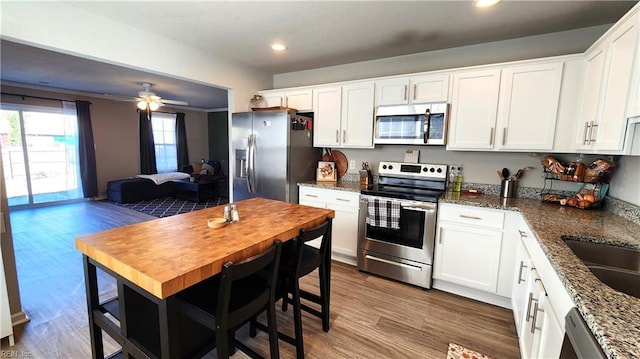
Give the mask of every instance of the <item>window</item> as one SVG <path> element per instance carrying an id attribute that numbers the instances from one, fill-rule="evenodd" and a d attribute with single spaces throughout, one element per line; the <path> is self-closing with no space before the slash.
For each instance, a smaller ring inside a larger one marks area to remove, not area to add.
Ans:
<path id="1" fill-rule="evenodd" d="M 39 203 L 73 200 L 83 197 L 80 178 L 78 144 L 78 124 L 74 102 L 63 102 L 63 108 L 3 104 L 0 113 L 0 144 L 2 154 L 3 172 L 6 185 L 9 206 L 23 205 L 28 206 Z"/>
<path id="2" fill-rule="evenodd" d="M 178 167 L 177 161 L 176 128 L 176 114 L 154 112 L 151 117 L 154 141 L 155 145 L 156 165 L 158 173 L 171 172 L 177 171 Z"/>

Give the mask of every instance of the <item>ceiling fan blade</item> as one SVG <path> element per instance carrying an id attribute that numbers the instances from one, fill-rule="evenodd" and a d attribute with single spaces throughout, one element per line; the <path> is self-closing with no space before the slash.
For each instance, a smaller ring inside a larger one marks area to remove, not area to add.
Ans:
<path id="1" fill-rule="evenodd" d="M 166 104 L 178 105 L 187 106 L 188 104 L 187 102 L 183 101 L 171 100 L 161 99 L 160 102 L 162 102 Z"/>

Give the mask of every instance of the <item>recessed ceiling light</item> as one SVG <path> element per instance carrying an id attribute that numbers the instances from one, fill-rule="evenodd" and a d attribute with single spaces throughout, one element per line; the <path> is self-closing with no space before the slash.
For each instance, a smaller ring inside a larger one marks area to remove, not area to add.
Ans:
<path id="1" fill-rule="evenodd" d="M 275 43 L 271 45 L 271 48 L 275 51 L 283 51 L 287 49 L 287 47 L 283 44 L 279 43 Z"/>
<path id="2" fill-rule="evenodd" d="M 475 0 L 473 4 L 477 7 L 489 7 L 495 5 L 501 1 L 502 0 Z"/>

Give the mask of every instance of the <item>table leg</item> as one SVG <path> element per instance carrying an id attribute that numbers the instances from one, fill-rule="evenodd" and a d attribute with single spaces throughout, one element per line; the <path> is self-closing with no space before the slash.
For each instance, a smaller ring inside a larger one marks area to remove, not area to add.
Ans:
<path id="1" fill-rule="evenodd" d="M 96 267 L 89 262 L 89 258 L 85 255 L 83 255 L 83 260 L 85 279 L 86 294 L 90 333 L 90 339 L 92 351 L 92 358 L 104 358 L 103 340 L 101 328 L 97 325 L 93 313 L 94 309 L 98 309 L 100 304 L 99 303 L 98 289 Z"/>

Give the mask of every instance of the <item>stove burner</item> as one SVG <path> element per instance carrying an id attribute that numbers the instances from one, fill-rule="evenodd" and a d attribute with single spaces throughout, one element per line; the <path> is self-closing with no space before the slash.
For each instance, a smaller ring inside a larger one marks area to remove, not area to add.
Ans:
<path id="1" fill-rule="evenodd" d="M 429 164 L 414 164 L 390 162 L 381 162 L 379 165 L 379 179 L 378 184 L 366 190 L 361 191 L 362 194 L 374 196 L 428 202 L 436 203 L 440 195 L 445 192 L 447 167 L 446 165 Z"/>

